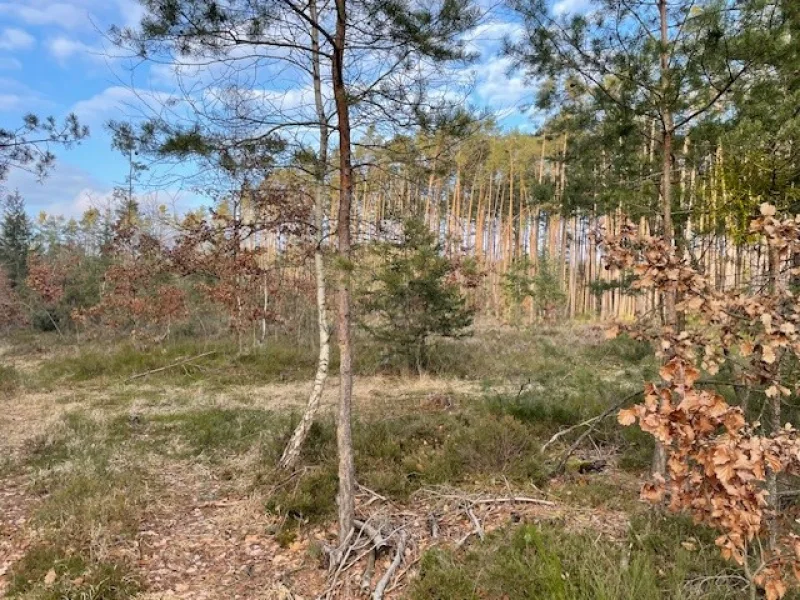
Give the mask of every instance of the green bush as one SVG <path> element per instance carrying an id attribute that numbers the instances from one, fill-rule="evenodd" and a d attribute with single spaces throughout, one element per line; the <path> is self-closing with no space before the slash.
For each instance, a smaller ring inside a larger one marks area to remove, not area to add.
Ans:
<path id="1" fill-rule="evenodd" d="M 357 295 L 361 326 L 380 344 L 387 364 L 399 360 L 400 365 L 421 372 L 429 365 L 429 340 L 436 337 L 459 337 L 465 335 L 472 322 L 472 311 L 468 308 L 457 284 L 450 280 L 455 267 L 442 253 L 435 237 L 424 223 L 418 220 L 407 220 L 404 226 L 404 239 L 401 245 L 384 244 L 378 245 L 379 264 Z"/>

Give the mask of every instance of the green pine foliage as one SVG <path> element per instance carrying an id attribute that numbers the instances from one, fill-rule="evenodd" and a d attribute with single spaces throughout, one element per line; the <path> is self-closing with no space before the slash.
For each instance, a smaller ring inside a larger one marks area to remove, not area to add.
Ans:
<path id="1" fill-rule="evenodd" d="M 387 363 L 398 361 L 404 366 L 422 372 L 428 364 L 430 339 L 436 337 L 460 337 L 467 335 L 473 319 L 473 315 L 453 278 L 454 266 L 441 252 L 441 248 L 427 226 L 419 220 L 411 219 L 404 223 L 403 242 L 398 245 L 382 244 L 376 250 L 379 260 L 378 267 L 361 292 L 359 300 L 360 323 L 382 348 Z"/>
<path id="2" fill-rule="evenodd" d="M 27 275 L 27 262 L 33 235 L 31 222 L 26 213 L 24 200 L 18 191 L 8 195 L 3 205 L 3 216 L 0 225 L 0 265 L 6 272 L 12 286 L 18 288 L 23 284 Z"/>
<path id="3" fill-rule="evenodd" d="M 561 287 L 560 279 L 551 259 L 547 253 L 541 253 L 535 268 L 527 258 L 518 260 L 513 263 L 505 274 L 503 284 L 505 293 L 511 307 L 513 321 L 518 320 L 523 304 L 528 298 L 532 299 L 535 315 L 540 319 L 551 323 L 557 321 L 562 314 L 567 298 L 565 293 Z"/>

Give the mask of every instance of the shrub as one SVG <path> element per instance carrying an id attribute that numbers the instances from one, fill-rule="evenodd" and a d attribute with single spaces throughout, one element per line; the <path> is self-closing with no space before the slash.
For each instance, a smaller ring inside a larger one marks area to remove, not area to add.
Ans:
<path id="1" fill-rule="evenodd" d="M 459 337 L 465 335 L 467 329 L 472 323 L 472 311 L 466 307 L 466 301 L 454 279 L 454 265 L 443 255 L 435 237 L 423 223 L 417 220 L 407 220 L 404 227 L 404 239 L 401 245 L 384 244 L 378 247 L 382 264 L 359 296 L 359 307 L 362 315 L 361 324 L 383 348 L 384 355 L 388 360 L 398 356 L 406 367 L 420 371 L 426 368 L 429 362 L 428 343 L 431 337 Z"/>
<path id="2" fill-rule="evenodd" d="M 429 551 L 423 556 L 418 579 L 410 586 L 410 600 L 441 600 L 453 598 L 468 600 L 526 600 L 532 598 L 546 598 L 550 600 L 614 600 L 675 598 L 731 599 L 741 597 L 741 589 L 724 569 L 724 565 L 715 555 L 714 540 L 682 520 L 649 517 L 635 519 L 631 526 L 630 539 L 623 543 L 610 541 L 592 532 L 571 533 L 560 523 L 528 524 L 495 532 L 486 539 L 463 552 L 439 549 Z"/>

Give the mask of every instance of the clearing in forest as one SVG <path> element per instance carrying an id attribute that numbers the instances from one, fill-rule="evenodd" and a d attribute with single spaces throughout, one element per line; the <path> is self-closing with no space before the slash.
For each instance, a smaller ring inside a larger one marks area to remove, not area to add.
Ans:
<path id="1" fill-rule="evenodd" d="M 78 350 L 36 337 L 4 347 L 5 376 L 0 417 L 4 461 L 0 486 L 0 585 L 9 598 L 355 598 L 378 585 L 396 557 L 392 547 L 369 559 L 372 538 L 351 545 L 352 554 L 333 573 L 327 569 L 325 548 L 335 543 L 335 441 L 330 412 L 338 390 L 332 377 L 323 399 L 323 410 L 305 446 L 299 469 L 288 475 L 273 468 L 306 399 L 313 362 L 276 344 L 241 355 L 211 354 L 193 364 L 132 378 L 203 352 L 190 344 L 148 351 L 125 347 Z M 710 535 L 681 519 L 655 515 L 638 501 L 638 489 L 652 450 L 647 436 L 618 426 L 614 418 L 591 419 L 625 398 L 655 367 L 648 348 L 624 339 L 605 341 L 595 327 L 482 331 L 476 339 L 447 343 L 437 348 L 442 357 L 457 350 L 462 358 L 425 377 L 360 373 L 356 380 L 355 445 L 358 477 L 357 514 L 367 530 L 405 532 L 400 565 L 383 585 L 385 598 L 737 598 L 742 584 L 719 558 Z M 591 431 L 569 457 L 561 474 L 552 472 L 587 427 Z"/>

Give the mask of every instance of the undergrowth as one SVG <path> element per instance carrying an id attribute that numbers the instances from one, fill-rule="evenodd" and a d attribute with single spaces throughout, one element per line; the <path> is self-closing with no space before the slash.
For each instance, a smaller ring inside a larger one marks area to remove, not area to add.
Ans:
<path id="1" fill-rule="evenodd" d="M 19 372 L 12 366 L 4 365 L 0 365 L 0 396 L 8 396 L 14 393 L 19 387 L 21 378 Z"/>
<path id="2" fill-rule="evenodd" d="M 158 381 L 179 385 L 199 383 L 211 386 L 248 385 L 311 379 L 315 370 L 317 353 L 313 345 L 301 345 L 295 340 L 275 338 L 260 346 L 250 346 L 242 351 L 232 339 L 182 338 L 147 347 L 138 347 L 127 341 L 109 345 L 101 343 L 69 350 L 61 344 L 57 353 L 41 362 L 33 380 L 41 386 L 50 387 L 61 381 L 80 383 L 98 380 L 124 382 L 134 376 L 148 374 L 136 382 Z M 567 328 L 559 332 L 560 343 L 556 343 L 551 332 L 501 330 L 485 332 L 479 339 L 445 340 L 432 341 L 428 373 L 437 377 L 498 382 L 534 380 L 538 385 L 549 386 L 562 382 L 597 377 L 598 373 L 611 378 L 641 378 L 644 372 L 653 372 L 652 353 L 646 345 L 626 338 L 607 341 L 581 340 L 581 330 Z M 374 344 L 364 337 L 356 339 L 355 368 L 357 375 L 399 374 L 394 364 L 382 361 Z M 330 369 L 333 374 L 338 367 L 338 348 L 333 344 Z"/>
<path id="3" fill-rule="evenodd" d="M 93 561 L 84 555 L 75 553 L 61 543 L 41 543 L 29 549 L 20 561 L 15 564 L 11 574 L 10 585 L 6 596 L 10 598 L 24 598 L 30 600 L 123 600 L 134 597 L 141 587 L 139 582 L 127 566 L 111 562 L 104 562 Z"/>
<path id="4" fill-rule="evenodd" d="M 44 532 L 39 541 L 14 568 L 14 595 L 27 598 L 96 598 L 112 600 L 128 597 L 138 586 L 125 567 L 94 551 L 131 541 L 150 494 L 159 494 L 157 480 L 145 467 L 149 456 L 204 464 L 219 478 L 249 482 L 268 494 L 265 510 L 282 517 L 274 532 L 281 543 L 289 543 L 305 523 L 326 523 L 334 517 L 337 485 L 335 427 L 329 414 L 318 418 L 303 449 L 299 472 L 289 478 L 273 469 L 299 415 L 256 406 L 198 407 L 192 391 L 164 396 L 157 384 L 201 385 L 237 393 L 228 386 L 311 378 L 315 364 L 315 350 L 275 343 L 240 354 L 230 343 L 183 340 L 145 351 L 126 344 L 111 351 L 101 348 L 53 357 L 25 377 L 45 386 L 118 383 L 103 401 L 89 395 L 91 408 L 104 411 L 100 417 L 79 411 L 66 414 L 56 426 L 28 443 L 15 470 L 30 473 L 33 489 L 43 498 L 31 521 Z M 416 397 L 385 410 L 354 415 L 353 431 L 358 482 L 394 500 L 407 501 L 421 488 L 439 485 L 471 487 L 511 484 L 520 490 L 547 487 L 552 462 L 575 438 L 575 433 L 557 442 L 543 457 L 540 446 L 556 432 L 590 419 L 629 393 L 655 368 L 648 349 L 629 340 L 585 343 L 553 343 L 552 332 L 488 333 L 485 346 L 470 340 L 434 344 L 431 367 L 436 375 L 485 381 L 485 397 L 458 397 L 444 407 L 427 405 Z M 622 546 L 559 531 L 557 526 L 529 526 L 492 535 L 487 542 L 460 553 L 441 551 L 427 554 L 411 598 L 673 598 L 677 583 L 660 572 L 659 551 L 683 569 L 672 536 L 658 537 L 660 529 L 632 528 L 630 557 Z M 599 449 L 617 455 L 619 465 L 636 472 L 648 464 L 651 450 L 649 438 L 608 419 L 598 424 L 591 437 Z M 632 510 L 630 501 L 610 502 L 619 489 L 600 475 L 574 479 L 568 474 L 557 493 L 558 501 L 601 509 Z M 126 383 L 128 378 L 214 349 L 215 354 Z M 357 369 L 360 374 L 382 373 L 384 368 L 362 349 Z M 155 412 L 128 413 L 127 405 L 146 396 L 160 406 Z M 41 583 L 53 567 L 57 581 L 48 587 Z M 496 393 L 495 381 L 520 391 Z M 680 585 L 694 572 L 687 566 Z M 588 565 L 588 555 L 603 557 Z M 600 548 L 588 554 L 588 543 Z"/>
<path id="5" fill-rule="evenodd" d="M 464 551 L 442 549 L 430 550 L 423 556 L 419 575 L 406 596 L 410 600 L 527 600 L 534 598 L 553 600 L 575 600 L 688 599 L 721 600 L 742 597 L 742 582 L 719 557 L 710 532 L 700 531 L 685 519 L 649 515 L 633 518 L 627 540 L 616 543 L 594 533 L 569 531 L 563 522 L 531 523 L 498 531 Z"/>

